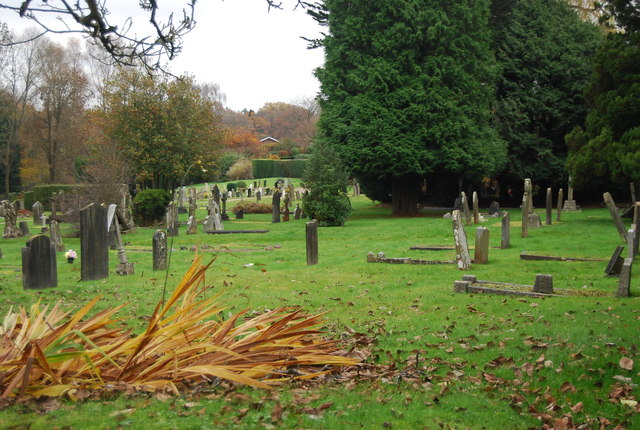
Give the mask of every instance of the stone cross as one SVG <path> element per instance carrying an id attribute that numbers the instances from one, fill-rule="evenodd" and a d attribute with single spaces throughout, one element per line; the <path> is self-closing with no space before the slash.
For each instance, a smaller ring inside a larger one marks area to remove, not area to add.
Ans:
<path id="1" fill-rule="evenodd" d="M 479 212 L 479 206 L 478 195 L 476 191 L 474 191 L 472 195 L 473 215 L 474 224 L 478 224 L 480 215 Z"/>
<path id="2" fill-rule="evenodd" d="M 65 250 L 64 245 L 61 237 L 59 224 L 56 220 L 52 220 L 49 227 L 51 240 L 53 246 L 56 252 L 61 252 Z"/>
<path id="3" fill-rule="evenodd" d="M 22 262 L 23 284 L 23 289 L 41 289 L 57 286 L 57 272 L 56 251 L 49 237 L 45 235 L 36 235 L 28 241 L 26 247 L 22 249 Z"/>
<path id="4" fill-rule="evenodd" d="M 280 192 L 277 188 L 273 194 L 272 203 L 272 223 L 279 223 L 280 221 Z"/>
<path id="5" fill-rule="evenodd" d="M 316 220 L 311 221 L 306 223 L 306 249 L 307 265 L 313 265 L 318 264 L 319 260 L 318 255 L 318 224 Z"/>
<path id="6" fill-rule="evenodd" d="M 463 207 L 465 219 L 466 221 L 466 225 L 469 226 L 471 225 L 471 213 L 469 207 L 469 203 L 466 194 L 463 192 L 461 192 L 461 200 Z"/>
<path id="7" fill-rule="evenodd" d="M 167 269 L 167 258 L 168 254 L 167 239 L 167 235 L 161 230 L 157 230 L 154 234 L 152 242 L 153 250 L 153 269 L 154 271 Z"/>
<path id="8" fill-rule="evenodd" d="M 558 199 L 557 208 L 556 221 L 559 222 L 561 221 L 561 216 L 563 208 L 562 206 L 563 198 L 563 190 L 561 187 L 558 192 Z"/>
<path id="9" fill-rule="evenodd" d="M 81 253 L 81 280 L 86 281 L 107 278 L 109 273 L 107 231 L 107 208 L 95 204 L 91 204 L 80 211 L 80 231 Z"/>
<path id="10" fill-rule="evenodd" d="M 33 204 L 32 209 L 33 221 L 34 225 L 39 225 L 37 226 L 43 225 L 42 220 L 43 215 L 44 211 L 44 207 L 42 203 L 38 201 Z"/>
<path id="11" fill-rule="evenodd" d="M 627 231 L 621 218 L 614 201 L 610 193 L 606 192 L 603 195 L 604 201 L 614 221 L 619 234 L 623 242 L 628 243 Z"/>
<path id="12" fill-rule="evenodd" d="M 452 216 L 452 222 L 454 237 L 456 252 L 456 257 L 457 265 L 460 270 L 469 270 L 471 267 L 471 259 L 469 254 L 468 245 L 461 214 L 459 210 L 454 210 Z"/>
<path id="13" fill-rule="evenodd" d="M 502 219 L 501 242 L 501 249 L 508 249 L 510 246 L 510 214 L 507 212 L 503 212 Z"/>
<path id="14" fill-rule="evenodd" d="M 474 256 L 474 263 L 479 264 L 488 264 L 489 244 L 489 230 L 484 227 L 478 227 L 476 230 L 476 236 Z"/>
<path id="15" fill-rule="evenodd" d="M 572 177 L 570 176 L 569 175 L 568 186 L 568 197 L 566 201 L 564 203 L 563 209 L 566 211 L 576 211 L 577 207 L 576 203 L 574 199 L 574 194 Z"/>
<path id="16" fill-rule="evenodd" d="M 552 225 L 552 190 L 551 188 L 547 188 L 546 195 L 546 225 Z"/>
<path id="17" fill-rule="evenodd" d="M 179 230 L 178 209 L 174 202 L 169 202 L 166 214 L 166 221 L 167 233 L 169 237 L 174 237 L 179 235 Z"/>

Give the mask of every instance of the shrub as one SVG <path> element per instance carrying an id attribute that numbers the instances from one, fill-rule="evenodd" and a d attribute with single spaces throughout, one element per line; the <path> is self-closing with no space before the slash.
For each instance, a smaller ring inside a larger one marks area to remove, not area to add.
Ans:
<path id="1" fill-rule="evenodd" d="M 318 220 L 320 226 L 339 226 L 343 225 L 351 210 L 351 205 L 347 194 L 348 176 L 338 156 L 331 146 L 323 142 L 318 142 L 314 147 L 314 151 L 304 177 L 304 185 L 311 191 L 303 197 L 304 210 L 310 218 Z"/>
<path id="2" fill-rule="evenodd" d="M 252 202 L 245 200 L 236 204 L 236 205 L 233 209 L 234 213 L 241 209 L 242 209 L 245 214 L 265 214 L 272 213 L 272 206 L 268 204 L 263 203 Z"/>
<path id="3" fill-rule="evenodd" d="M 240 154 L 232 152 L 228 152 L 223 154 L 220 158 L 219 163 L 220 175 L 220 179 L 224 181 L 229 179 L 228 174 L 229 169 L 238 161 L 243 157 Z"/>
<path id="4" fill-rule="evenodd" d="M 227 176 L 232 179 L 238 180 L 239 179 L 249 179 L 253 178 L 252 173 L 253 169 L 251 160 L 245 159 L 240 159 L 234 163 L 228 171 Z"/>
<path id="5" fill-rule="evenodd" d="M 46 210 L 51 210 L 51 201 L 54 194 L 60 191 L 64 191 L 68 192 L 73 190 L 77 187 L 75 185 L 57 184 L 50 185 L 44 185 L 34 186 L 32 192 L 25 192 L 24 199 L 25 209 L 31 210 L 33 204 L 37 201 L 41 202 Z"/>
<path id="6" fill-rule="evenodd" d="M 233 182 L 229 182 L 227 185 L 227 191 L 233 191 L 237 189 L 238 188 L 236 183 Z"/>
<path id="7" fill-rule="evenodd" d="M 247 187 L 247 186 L 246 182 L 242 181 L 238 181 L 237 183 L 237 187 L 240 189 L 246 189 Z"/>
<path id="8" fill-rule="evenodd" d="M 147 189 L 138 193 L 133 201 L 133 206 L 132 210 L 135 221 L 140 225 L 145 226 L 150 226 L 155 223 L 163 220 L 167 206 L 171 200 L 171 196 L 165 191 L 161 189 Z"/>
<path id="9" fill-rule="evenodd" d="M 253 178 L 265 178 L 282 176 L 292 178 L 301 178 L 304 174 L 307 163 L 307 159 L 274 160 L 267 159 L 255 159 L 252 161 L 253 167 Z"/>

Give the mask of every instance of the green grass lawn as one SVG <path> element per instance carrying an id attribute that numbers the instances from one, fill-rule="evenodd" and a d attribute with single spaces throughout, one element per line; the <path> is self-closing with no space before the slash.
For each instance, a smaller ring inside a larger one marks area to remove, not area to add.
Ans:
<path id="1" fill-rule="evenodd" d="M 354 211 L 343 228 L 319 228 L 319 265 L 306 267 L 304 220 L 271 224 L 271 215 L 245 215 L 245 219 L 225 221 L 225 229 L 269 230 L 267 234 L 206 235 L 199 224 L 199 234 L 187 236 L 184 225 L 174 241 L 166 293 L 170 292 L 195 257 L 191 245 L 207 245 L 212 248 L 199 252 L 205 259 L 216 258 L 206 277 L 232 313 L 247 308 L 258 311 L 283 306 L 301 306 L 310 313 L 325 312 L 326 331 L 372 365 L 318 381 L 286 383 L 268 392 L 244 387 L 231 389 L 222 385 L 176 397 L 147 394 L 106 394 L 96 400 L 40 399 L 15 404 L 0 410 L 0 428 L 278 428 L 451 428 L 524 429 L 546 425 L 560 427 L 559 421 L 596 428 L 640 428 L 637 387 L 640 380 L 638 275 L 632 277 L 632 298 L 614 299 L 618 278 L 603 276 L 607 261 L 575 262 L 524 261 L 519 258 L 521 251 L 566 257 L 590 257 L 608 260 L 616 245 L 622 244 L 607 209 L 586 209 L 580 212 L 563 213 L 562 222 L 531 231 L 527 239 L 520 238 L 520 210 L 511 210 L 511 248 L 500 250 L 500 218 L 489 218 L 480 225 L 490 229 L 490 262 L 462 273 L 453 265 L 402 265 L 366 263 L 366 253 L 384 251 L 386 256 L 436 260 L 453 260 L 454 251 L 409 251 L 415 245 L 453 245 L 451 221 L 438 212 L 415 218 L 392 218 L 388 208 L 377 207 L 364 197 L 353 198 Z M 76 309 L 98 294 L 103 297 L 96 309 L 130 303 L 121 313 L 130 318 L 128 324 L 139 330 L 163 294 L 165 273 L 152 271 L 151 243 L 154 228 L 139 228 L 124 235 L 130 261 L 135 264 L 135 275 L 124 277 L 115 275 L 116 251 L 110 251 L 111 275 L 107 280 L 80 282 L 80 263 L 67 264 L 61 252 L 58 257 L 59 287 L 43 291 L 22 290 L 20 250 L 26 239 L 0 240 L 0 316 L 13 306 L 62 300 L 66 309 Z M 484 280 L 532 284 L 537 273 L 552 273 L 555 287 L 582 291 L 586 295 L 556 298 L 521 298 L 453 293 L 453 283 L 467 273 Z M 618 363 L 623 356 L 634 360 L 633 371 L 622 369 Z M 79 240 L 66 237 L 64 246 L 80 251 Z M 474 245 L 475 227 L 466 227 L 470 245 Z M 197 214 L 200 221 L 205 217 L 204 199 Z M 595 291 L 609 294 L 605 296 L 589 295 Z"/>

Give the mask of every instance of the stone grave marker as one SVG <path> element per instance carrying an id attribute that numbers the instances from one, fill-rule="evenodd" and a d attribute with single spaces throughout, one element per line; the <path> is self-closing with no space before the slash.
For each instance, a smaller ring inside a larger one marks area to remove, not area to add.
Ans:
<path id="1" fill-rule="evenodd" d="M 500 216 L 500 206 L 498 202 L 496 201 L 492 201 L 489 208 L 488 213 L 489 216 L 494 217 Z"/>
<path id="2" fill-rule="evenodd" d="M 118 263 L 116 267 L 116 274 L 123 276 L 134 274 L 134 268 L 133 263 L 129 262 L 126 253 L 122 239 L 119 219 L 116 215 L 113 221 L 112 228 L 115 234 L 117 254 L 118 258 Z"/>
<path id="3" fill-rule="evenodd" d="M 296 204 L 296 207 L 294 211 L 294 218 L 295 220 L 299 220 L 301 216 L 301 209 L 299 204 Z"/>
<path id="4" fill-rule="evenodd" d="M 631 201 L 631 205 L 634 205 L 637 200 L 636 199 L 635 184 L 634 182 L 630 182 L 630 187 Z"/>
<path id="5" fill-rule="evenodd" d="M 107 278 L 109 273 L 107 230 L 107 208 L 96 204 L 91 204 L 80 211 L 80 230 L 81 252 L 81 280 L 86 281 Z"/>
<path id="6" fill-rule="evenodd" d="M 621 218 L 614 201 L 610 193 L 606 192 L 603 195 L 604 201 L 613 219 L 619 234 L 621 238 L 624 243 L 628 243 L 627 231 Z"/>
<path id="7" fill-rule="evenodd" d="M 561 187 L 558 192 L 558 201 L 557 206 L 556 221 L 559 222 L 561 221 L 561 216 L 563 208 L 562 209 L 563 195 L 563 190 Z"/>
<path id="8" fill-rule="evenodd" d="M 630 287 L 632 271 L 632 267 L 633 259 L 629 258 L 625 258 L 621 269 L 618 286 L 615 296 L 620 298 L 629 297 L 630 295 Z"/>
<path id="9" fill-rule="evenodd" d="M 462 211 L 464 210 L 461 197 L 457 197 L 454 202 L 453 209 L 453 210 L 457 210 Z"/>
<path id="10" fill-rule="evenodd" d="M 318 255 L 318 224 L 316 220 L 311 221 L 306 223 L 306 249 L 307 265 L 313 265 L 318 264 L 319 260 Z"/>
<path id="11" fill-rule="evenodd" d="M 167 240 L 167 236 L 163 230 L 157 230 L 154 234 L 152 241 L 153 255 L 153 269 L 154 271 L 167 269 L 167 259 L 168 253 Z"/>
<path id="12" fill-rule="evenodd" d="M 551 188 L 547 188 L 546 195 L 546 225 L 552 225 L 552 190 Z"/>
<path id="13" fill-rule="evenodd" d="M 574 199 L 574 192 L 572 184 L 572 178 L 573 177 L 569 176 L 568 187 L 568 197 L 566 201 L 564 203 L 563 210 L 568 211 L 576 211 L 577 209 L 577 205 Z"/>
<path id="14" fill-rule="evenodd" d="M 263 192 L 259 189 L 260 190 L 256 191 L 256 201 L 259 202 L 261 201 L 262 193 Z"/>
<path id="15" fill-rule="evenodd" d="M 473 220 L 474 224 L 478 224 L 480 221 L 479 206 L 478 195 L 476 191 L 474 191 L 472 195 L 473 215 Z"/>
<path id="16" fill-rule="evenodd" d="M 501 249 L 508 249 L 510 246 L 510 232 L 511 228 L 510 221 L 510 214 L 506 211 L 502 213 L 501 234 Z"/>
<path id="17" fill-rule="evenodd" d="M 463 207 L 466 224 L 468 226 L 472 225 L 471 224 L 471 212 L 470 212 L 468 199 L 465 193 L 461 191 L 461 200 Z"/>
<path id="18" fill-rule="evenodd" d="M 247 190 L 247 198 L 251 198 L 252 196 L 252 190 L 253 189 L 249 188 Z"/>
<path id="19" fill-rule="evenodd" d="M 219 188 L 217 184 L 215 185 L 214 186 L 212 192 L 212 197 L 215 202 L 219 205 L 221 204 L 221 193 Z"/>
<path id="20" fill-rule="evenodd" d="M 471 267 L 471 259 L 469 253 L 467 239 L 462 219 L 462 216 L 459 210 L 454 210 L 452 216 L 452 223 L 456 252 L 456 259 L 457 265 L 460 270 L 469 270 Z"/>
<path id="21" fill-rule="evenodd" d="M 57 270 L 56 251 L 49 237 L 45 235 L 36 235 L 28 241 L 25 248 L 22 248 L 22 263 L 23 285 L 23 289 L 40 289 L 53 287 L 57 287 Z"/>
<path id="22" fill-rule="evenodd" d="M 243 209 L 239 209 L 235 212 L 235 216 L 236 220 L 239 220 L 244 219 L 244 211 Z"/>
<path id="23" fill-rule="evenodd" d="M 227 198 L 226 193 L 223 193 L 221 199 L 222 204 L 221 211 L 221 219 L 222 221 L 226 221 L 230 219 L 229 216 L 226 211 L 228 209 L 226 208 Z"/>
<path id="24" fill-rule="evenodd" d="M 521 237 L 523 238 L 527 238 L 528 236 L 529 217 L 528 214 L 528 197 L 526 193 L 523 194 L 522 205 L 522 209 L 521 232 Z"/>
<path id="25" fill-rule="evenodd" d="M 26 237 L 31 235 L 29 227 L 27 221 L 19 221 L 19 228 L 22 237 Z"/>
<path id="26" fill-rule="evenodd" d="M 488 264 L 489 246 L 489 230 L 484 227 L 478 227 L 476 230 L 476 237 L 474 255 L 474 263 L 481 264 Z"/>
<path id="27" fill-rule="evenodd" d="M 295 197 L 296 201 L 302 200 L 301 199 L 301 195 L 300 191 L 295 191 Z"/>
<path id="28" fill-rule="evenodd" d="M 52 244 L 57 252 L 62 252 L 65 250 L 63 242 L 61 237 L 59 224 L 56 220 L 52 220 L 49 227 L 50 231 L 50 236 Z"/>
<path id="29" fill-rule="evenodd" d="M 634 259 L 635 257 L 635 251 L 636 235 L 636 231 L 633 227 L 627 231 L 628 243 L 627 248 L 628 246 L 628 258 Z"/>
<path id="30" fill-rule="evenodd" d="M 542 222 L 540 217 L 537 213 L 533 212 L 530 212 L 528 216 L 528 228 L 530 229 L 534 229 L 541 228 L 542 226 Z"/>
<path id="31" fill-rule="evenodd" d="M 166 214 L 166 219 L 167 235 L 171 237 L 179 236 L 179 230 L 178 209 L 174 202 L 170 202 L 167 209 Z"/>
<path id="32" fill-rule="evenodd" d="M 197 234 L 197 221 L 195 217 L 196 216 L 189 216 L 188 220 L 187 221 L 187 233 L 185 234 L 190 235 Z"/>
<path id="33" fill-rule="evenodd" d="M 196 188 L 190 186 L 189 191 L 189 217 L 193 216 L 195 220 L 195 214 L 197 207 L 197 197 Z"/>
<path id="34" fill-rule="evenodd" d="M 525 194 L 527 198 L 527 202 L 526 213 L 528 214 L 532 212 L 533 210 L 533 206 L 532 195 L 533 187 L 532 182 L 530 178 L 525 178 L 524 183 L 524 194 Z M 523 207 L 523 211 L 525 211 L 524 205 Z"/>
<path id="35" fill-rule="evenodd" d="M 282 221 L 284 222 L 288 222 L 290 219 L 290 213 L 288 205 L 285 205 L 285 208 L 283 214 Z"/>
<path id="36" fill-rule="evenodd" d="M 280 221 L 280 191 L 276 189 L 273 196 L 272 201 L 272 223 L 279 223 Z"/>
<path id="37" fill-rule="evenodd" d="M 44 207 L 42 203 L 38 201 L 37 201 L 33 204 L 32 208 L 33 224 L 39 226 L 43 225 L 42 220 L 42 219 L 44 212 Z"/>
<path id="38" fill-rule="evenodd" d="M 110 250 L 116 250 L 117 246 L 116 233 L 115 228 L 113 228 L 113 224 L 116 210 L 116 204 L 110 204 L 107 208 L 107 226 L 108 242 Z"/>
<path id="39" fill-rule="evenodd" d="M 625 247 L 618 245 L 614 251 L 605 269 L 605 275 L 615 275 L 619 274 L 623 264 L 624 260 L 621 255 Z"/>
<path id="40" fill-rule="evenodd" d="M 554 294 L 553 287 L 553 280 L 552 275 L 548 274 L 536 274 L 536 276 L 533 288 L 533 293 Z"/>

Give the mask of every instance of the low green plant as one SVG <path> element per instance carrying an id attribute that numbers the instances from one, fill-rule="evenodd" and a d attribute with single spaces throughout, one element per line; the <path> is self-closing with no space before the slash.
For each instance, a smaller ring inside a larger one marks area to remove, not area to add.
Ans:
<path id="1" fill-rule="evenodd" d="M 238 210 L 243 210 L 244 214 L 263 214 L 272 213 L 272 206 L 268 204 L 264 203 L 252 202 L 244 200 L 235 205 L 233 209 L 234 213 L 240 211 Z"/>
<path id="2" fill-rule="evenodd" d="M 171 200 L 171 196 L 165 191 L 161 189 L 147 189 L 138 193 L 133 201 L 133 206 L 132 210 L 134 219 L 139 225 L 146 226 L 150 226 L 156 222 L 161 221 L 165 214 L 166 208 Z"/>
<path id="3" fill-rule="evenodd" d="M 228 182 L 226 186 L 226 187 L 228 191 L 233 191 L 237 189 L 238 187 L 236 183 L 234 182 Z"/>
<path id="4" fill-rule="evenodd" d="M 247 187 L 247 186 L 246 182 L 242 181 L 238 181 L 237 183 L 237 187 L 240 189 L 246 189 Z"/>

